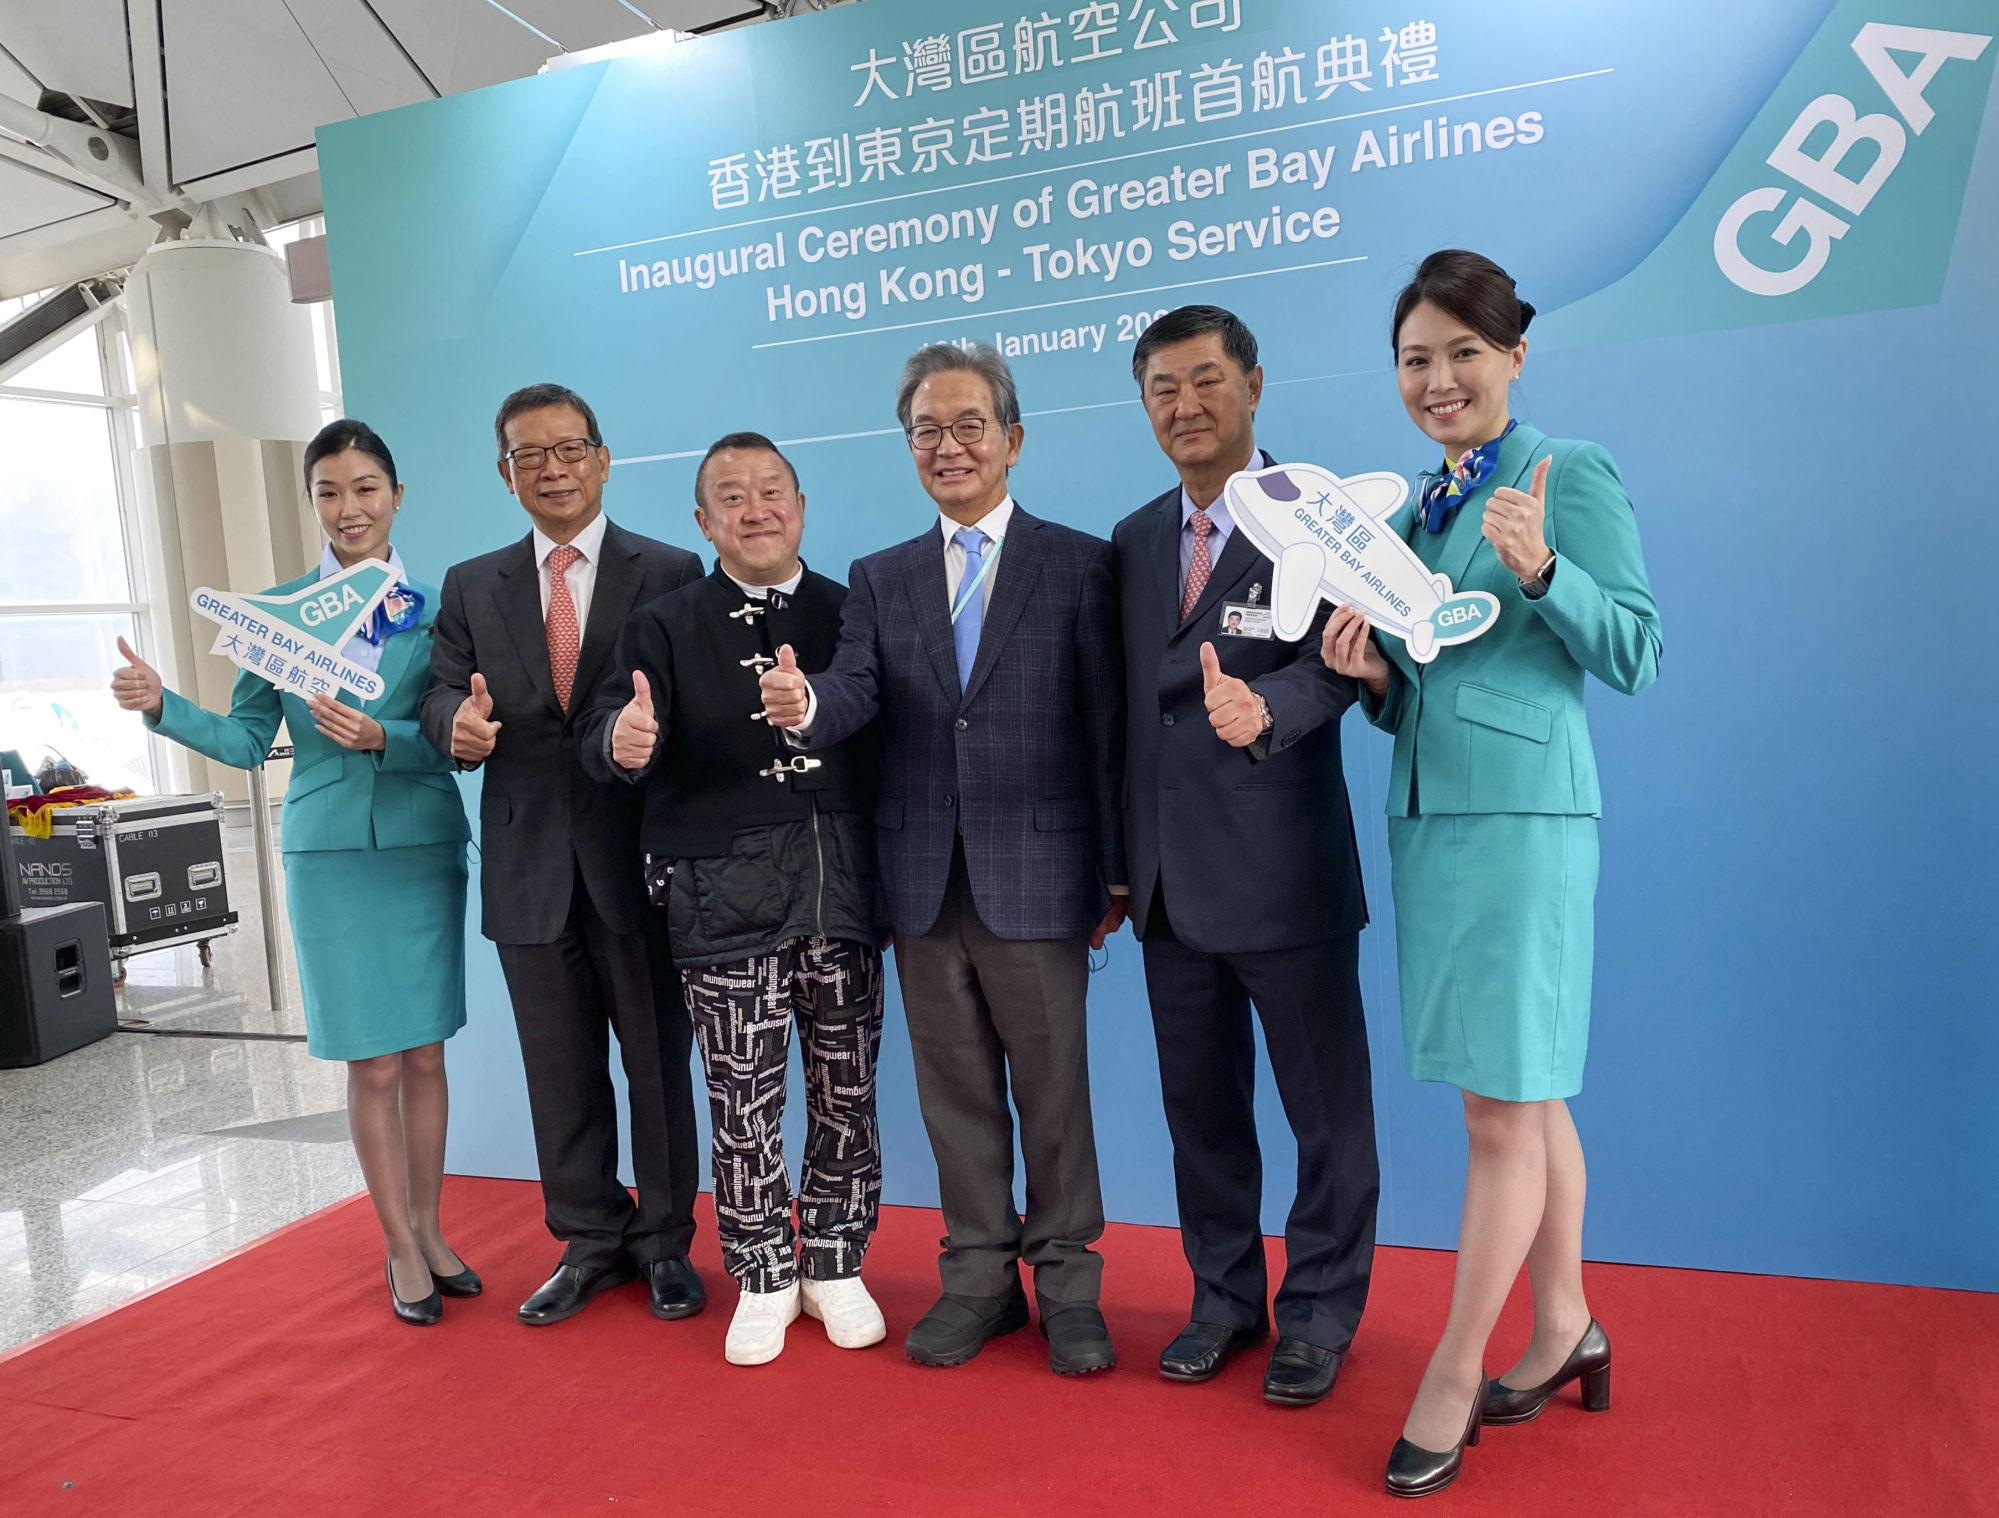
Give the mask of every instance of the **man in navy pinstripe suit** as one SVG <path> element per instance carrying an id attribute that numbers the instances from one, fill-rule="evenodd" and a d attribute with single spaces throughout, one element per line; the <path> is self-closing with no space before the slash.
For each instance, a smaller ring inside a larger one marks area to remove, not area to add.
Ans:
<path id="1" fill-rule="evenodd" d="M 786 649 L 762 681 L 767 715 L 806 750 L 836 744 L 877 719 L 882 782 L 875 832 L 924 1118 L 936 1158 L 946 1230 L 940 1300 L 910 1332 L 905 1352 L 924 1365 L 958 1365 L 1029 1320 L 1018 1262 L 1030 1265 L 1052 1369 L 1063 1375 L 1110 1369 L 1116 1358 L 1098 1306 L 1103 1219 L 1089 1097 L 1085 1010 L 1088 952 L 1124 920 L 1119 773 L 1123 692 L 1108 543 L 1030 515 L 1013 502 L 1006 477 L 1024 438 L 1012 373 L 993 349 L 933 344 L 906 363 L 897 402 L 919 480 L 941 513 L 917 538 L 854 563 L 838 648 L 829 669 L 802 676 Z M 1010 1084 L 1027 1172 L 1027 1218 L 1014 1211 Z"/>

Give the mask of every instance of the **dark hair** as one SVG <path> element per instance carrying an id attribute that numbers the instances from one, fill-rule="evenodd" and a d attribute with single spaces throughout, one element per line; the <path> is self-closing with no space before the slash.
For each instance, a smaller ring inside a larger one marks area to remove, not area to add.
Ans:
<path id="1" fill-rule="evenodd" d="M 314 468 L 326 458 L 348 451 L 359 451 L 375 459 L 387 474 L 391 492 L 398 488 L 398 477 L 392 456 L 384 440 L 365 422 L 343 417 L 324 426 L 307 445 L 304 455 L 303 470 L 306 489 L 311 491 Z"/>
<path id="2" fill-rule="evenodd" d="M 1399 350 L 1399 330 L 1415 306 L 1428 302 L 1464 324 L 1496 349 L 1511 350 L 1519 343 L 1534 315 L 1534 307 L 1516 296 L 1515 282 L 1499 265 L 1482 255 L 1462 249 L 1445 249 L 1426 256 L 1395 302 L 1391 330 L 1391 352 Z"/>
<path id="3" fill-rule="evenodd" d="M 991 345 L 974 341 L 964 346 L 940 342 L 920 348 L 906 360 L 898 384 L 896 407 L 897 419 L 906 432 L 911 427 L 914 397 L 924 380 L 943 372 L 968 372 L 976 374 L 986 381 L 1000 425 L 1009 428 L 1021 420 L 1016 382 L 1005 359 Z"/>
<path id="4" fill-rule="evenodd" d="M 702 506 L 701 482 L 707 466 L 718 453 L 727 450 L 745 450 L 766 452 L 777 458 L 789 472 L 794 491 L 799 487 L 799 477 L 795 467 L 774 442 L 762 434 L 752 431 L 738 431 L 723 436 L 711 445 L 697 467 L 694 483 L 696 506 Z"/>
<path id="5" fill-rule="evenodd" d="M 507 451 L 506 427 L 511 420 L 528 411 L 566 405 L 576 410 L 585 423 L 589 443 L 602 447 L 602 439 L 597 420 L 591 407 L 573 390 L 551 383 L 539 383 L 517 389 L 502 402 L 495 420 L 495 436 L 499 451 L 503 456 Z"/>
<path id="6" fill-rule="evenodd" d="M 1196 304 L 1179 307 L 1162 315 L 1145 329 L 1135 344 L 1132 357 L 1132 372 L 1135 381 L 1142 385 L 1148 360 L 1157 349 L 1211 332 L 1220 332 L 1225 353 L 1247 374 L 1258 365 L 1258 348 L 1256 340 L 1246 325 L 1233 313 L 1217 306 Z"/>

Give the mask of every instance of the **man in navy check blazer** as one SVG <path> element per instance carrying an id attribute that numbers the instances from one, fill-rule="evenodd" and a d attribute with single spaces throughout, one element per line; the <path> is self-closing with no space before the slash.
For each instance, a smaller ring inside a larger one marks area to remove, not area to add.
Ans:
<path id="1" fill-rule="evenodd" d="M 915 539 L 854 563 L 838 648 L 829 669 L 803 677 L 786 648 L 762 679 L 767 716 L 806 750 L 834 745 L 876 720 L 883 775 L 875 831 L 924 1118 L 937 1163 L 946 1227 L 941 1299 L 910 1332 L 905 1351 L 921 1364 L 958 1365 L 1029 1320 L 1018 1261 L 1030 1265 L 1052 1369 L 1063 1375 L 1107 1369 L 1116 1362 L 1098 1304 L 1103 1218 L 1090 1106 L 1085 1009 L 1089 951 L 1124 920 L 1119 771 L 1123 692 L 1108 543 L 1028 514 L 1011 499 L 1007 477 L 1024 437 L 1012 374 L 992 348 L 933 344 L 906 363 L 897 402 L 919 480 L 942 514 Z M 1027 1217 L 1014 1211 L 1010 1084 L 1027 1172 Z"/>
<path id="2" fill-rule="evenodd" d="M 1299 641 L 1276 638 L 1269 609 L 1273 567 L 1229 518 L 1224 484 L 1235 470 L 1275 463 L 1255 445 L 1252 423 L 1263 385 L 1254 336 L 1231 312 L 1193 305 L 1162 315 L 1134 346 L 1133 367 L 1156 439 L 1181 478 L 1174 487 L 1121 521 L 1113 532 L 1129 705 L 1126 761 L 1133 924 L 1142 941 L 1185 1250 L 1195 1281 L 1190 1323 L 1161 1354 L 1161 1374 L 1182 1382 L 1204 1381 L 1269 1332 L 1251 1006 L 1261 1020 L 1279 1095 L 1298 1146 L 1297 1191 L 1285 1225 L 1286 1269 L 1274 1302 L 1279 1341 L 1264 1376 L 1265 1399 L 1284 1406 L 1312 1404 L 1329 1394 L 1363 1311 L 1370 1279 L 1379 1183 L 1366 1033 L 1358 977 L 1358 934 L 1367 919 L 1340 750 L 1340 716 L 1356 697 L 1356 683 L 1327 668 L 1318 651 L 1325 607 Z"/>

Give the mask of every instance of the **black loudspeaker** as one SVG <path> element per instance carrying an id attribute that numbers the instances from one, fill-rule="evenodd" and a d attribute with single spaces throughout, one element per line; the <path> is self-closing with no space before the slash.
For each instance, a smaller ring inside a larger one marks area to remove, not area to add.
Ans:
<path id="1" fill-rule="evenodd" d="M 59 907 L 27 910 L 15 917 L 0 917 L 0 1069 L 37 1065 L 104 1038 L 116 1031 L 117 1020 L 106 913 L 102 902 L 85 902 Z"/>

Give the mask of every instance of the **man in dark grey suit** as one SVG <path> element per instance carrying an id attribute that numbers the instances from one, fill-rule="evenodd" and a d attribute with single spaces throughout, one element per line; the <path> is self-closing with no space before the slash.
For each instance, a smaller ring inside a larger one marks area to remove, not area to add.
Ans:
<path id="1" fill-rule="evenodd" d="M 573 1316 L 601 1290 L 645 1275 L 659 1317 L 689 1317 L 703 1306 L 703 1288 L 687 1257 L 700 1172 L 689 1069 L 691 1030 L 663 933 L 644 897 L 639 847 L 640 797 L 630 786 L 597 783 L 582 768 L 573 729 L 633 608 L 703 576 L 697 555 L 619 529 L 601 511 L 610 458 L 589 405 L 562 386 L 534 385 L 508 396 L 495 420 L 501 477 L 534 523 L 526 539 L 452 567 L 444 580 L 421 722 L 426 738 L 465 768 L 485 767 L 480 829 L 483 933 L 497 944 L 522 1048 L 548 1228 L 566 1246 L 560 1267 L 518 1310 L 523 1323 L 542 1326 Z M 618 1177 L 617 1115 L 606 1056 L 615 1030 L 629 1087 L 636 1206 Z"/>
<path id="2" fill-rule="evenodd" d="M 920 482 L 942 513 L 916 539 L 855 562 L 834 662 L 808 681 L 785 661 L 762 676 L 766 714 L 810 749 L 836 744 L 876 719 L 883 775 L 874 828 L 924 1117 L 937 1163 L 946 1230 L 941 1299 L 909 1333 L 905 1352 L 920 1364 L 957 1366 L 1029 1320 L 1017 1262 L 1030 1265 L 1052 1369 L 1063 1375 L 1108 1369 L 1116 1360 L 1099 1308 L 1102 1210 L 1090 1107 L 1085 1014 L 1088 951 L 1123 921 L 1118 762 L 1122 698 L 1108 544 L 1030 515 L 1013 503 L 1006 479 L 1024 437 L 1012 374 L 993 349 L 933 344 L 906 363 L 896 404 Z M 1009 1080 L 1028 1177 L 1026 1222 L 1015 1210 Z"/>
<path id="3" fill-rule="evenodd" d="M 1191 1321 L 1160 1357 L 1168 1379 L 1204 1381 L 1270 1328 L 1261 1223 L 1262 1173 L 1252 1104 L 1256 1066 L 1250 1007 L 1260 1016 L 1281 1101 L 1298 1145 L 1297 1191 L 1286 1225 L 1286 1271 L 1274 1301 L 1279 1338 L 1263 1383 L 1269 1402 L 1310 1405 L 1329 1393 L 1368 1296 L 1379 1180 L 1356 944 L 1366 913 L 1341 762 L 1339 721 L 1357 690 L 1319 657 L 1325 608 L 1298 642 L 1276 638 L 1269 613 L 1272 566 L 1228 517 L 1224 484 L 1236 470 L 1273 464 L 1252 437 L 1263 382 L 1253 335 L 1227 310 L 1193 305 L 1163 315 L 1137 342 L 1132 365 L 1155 436 L 1180 477 L 1175 487 L 1121 521 L 1114 534 L 1129 712 L 1127 827 L 1134 927 L 1141 937 L 1170 1135 L 1184 1248 L 1195 1279 Z"/>

